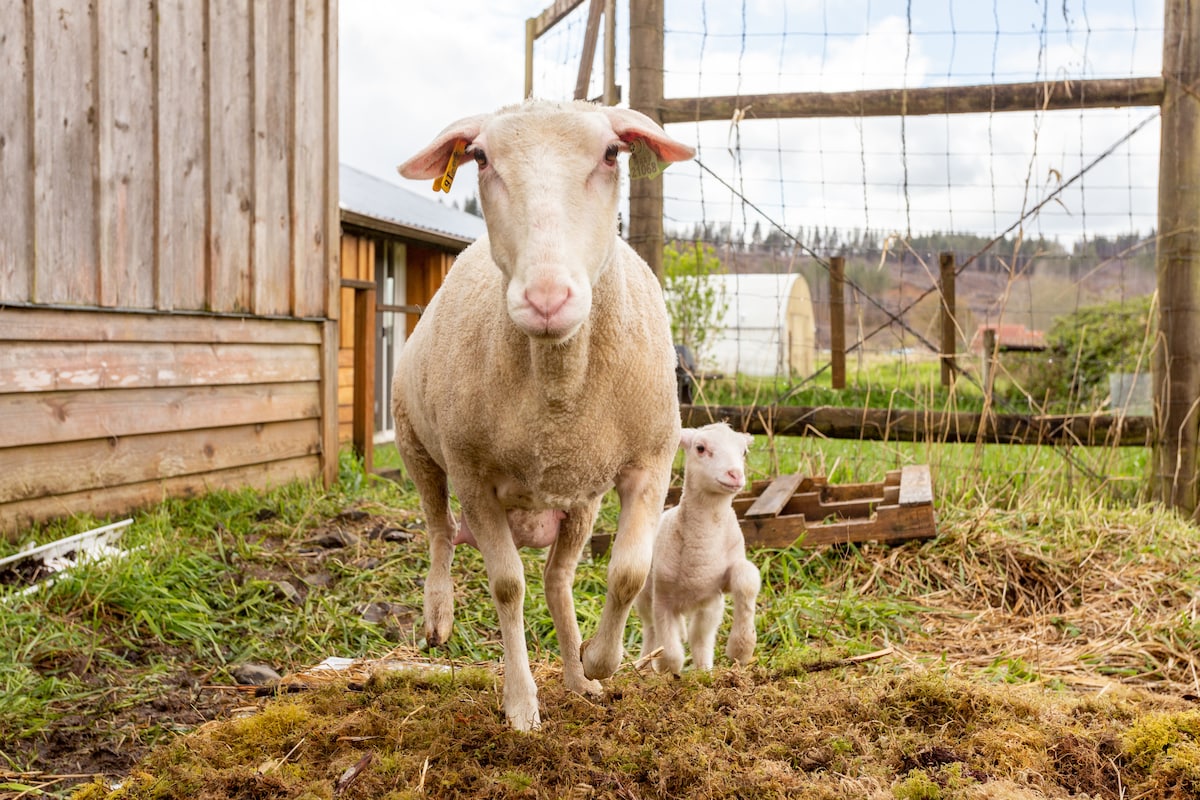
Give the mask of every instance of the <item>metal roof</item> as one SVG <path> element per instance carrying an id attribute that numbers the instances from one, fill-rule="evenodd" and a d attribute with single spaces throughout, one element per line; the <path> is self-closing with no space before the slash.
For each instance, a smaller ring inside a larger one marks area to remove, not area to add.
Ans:
<path id="1" fill-rule="evenodd" d="M 405 188 L 342 163 L 339 167 L 339 206 L 343 221 L 362 227 L 460 249 L 486 233 L 485 220 L 474 215 L 442 204 L 431 198 L 425 198 Z"/>

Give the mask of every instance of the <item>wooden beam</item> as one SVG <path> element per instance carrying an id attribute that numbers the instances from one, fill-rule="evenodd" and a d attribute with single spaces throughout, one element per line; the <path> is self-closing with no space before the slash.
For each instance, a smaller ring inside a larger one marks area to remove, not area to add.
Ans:
<path id="1" fill-rule="evenodd" d="M 660 106 L 662 122 L 669 123 L 719 120 L 728 121 L 740 110 L 749 118 L 908 116 L 1161 105 L 1164 95 L 1164 81 L 1162 77 L 1125 78 L 967 86 L 869 90 L 840 92 L 815 92 L 663 99 Z"/>
<path id="2" fill-rule="evenodd" d="M 715 406 L 681 405 L 681 419 L 684 426 L 697 427 L 722 419 L 738 430 L 761 435 L 815 436 L 865 441 L 967 443 L 1109 446 L 1149 446 L 1152 419 L 1144 416 L 984 414 L 913 410 L 786 406 Z"/>
<path id="3" fill-rule="evenodd" d="M 574 97 L 578 100 L 587 99 L 587 95 L 599 32 L 601 14 L 604 8 L 604 0 L 590 0 L 588 16 Z"/>
<path id="4" fill-rule="evenodd" d="M 630 5 L 630 107 L 645 114 L 660 124 L 664 121 L 660 112 L 663 102 L 664 0 L 644 0 Z M 630 190 L 628 241 L 635 251 L 645 260 L 661 282 L 663 274 L 663 184 L 660 176 L 630 181 Z"/>
<path id="5" fill-rule="evenodd" d="M 831 364 L 831 388 L 840 390 L 845 388 L 845 365 L 846 347 L 845 324 L 845 260 L 843 256 L 832 256 L 830 260 L 829 281 L 829 308 Z"/>
<path id="6" fill-rule="evenodd" d="M 527 29 L 532 31 L 532 39 L 539 38 L 564 18 L 572 11 L 584 2 L 584 0 L 558 0 L 541 12 L 537 17 L 531 18 L 527 22 Z"/>
<path id="7" fill-rule="evenodd" d="M 369 288 L 355 289 L 354 381 L 353 402 L 353 425 L 352 440 L 354 451 L 362 460 L 365 469 L 369 471 L 373 465 L 375 355 L 375 339 L 376 321 L 375 306 L 376 294 L 375 287 L 372 283 Z"/>
<path id="8" fill-rule="evenodd" d="M 1167 81 L 1162 111 L 1159 173 L 1156 272 L 1160 307 L 1158 337 L 1153 352 L 1155 411 L 1161 438 L 1154 453 L 1151 493 L 1167 506 L 1190 513 L 1200 522 L 1200 411 L 1195 400 L 1200 394 L 1200 261 L 1200 192 L 1197 188 L 1200 161 L 1200 0 L 1168 0 L 1165 10 L 1163 68 Z"/>
<path id="9" fill-rule="evenodd" d="M 939 280 L 941 331 L 941 385 L 948 387 L 954 383 L 957 336 L 955 277 L 956 277 L 956 258 L 954 252 L 941 252 L 939 256 L 940 275 Z"/>

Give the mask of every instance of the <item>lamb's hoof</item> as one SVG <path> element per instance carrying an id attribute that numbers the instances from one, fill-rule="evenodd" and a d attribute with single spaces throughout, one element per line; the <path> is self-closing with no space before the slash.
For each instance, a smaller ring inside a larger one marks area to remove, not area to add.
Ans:
<path id="1" fill-rule="evenodd" d="M 425 649 L 430 649 L 439 647 L 447 643 L 451 637 L 453 625 L 452 620 L 441 625 L 425 625 Z"/>
<path id="2" fill-rule="evenodd" d="M 609 677 L 615 672 L 620 663 L 621 653 L 620 647 L 608 649 L 599 646 L 593 647 L 594 640 L 588 639 L 581 644 L 580 653 L 584 674 L 589 679 L 601 679 Z"/>
<path id="3" fill-rule="evenodd" d="M 567 690 L 577 694 L 594 699 L 603 697 L 604 693 L 603 686 L 599 680 L 581 679 L 577 681 L 565 681 Z"/>
<path id="4" fill-rule="evenodd" d="M 525 732 L 536 730 L 541 727 L 540 716 L 536 700 L 530 706 L 522 705 L 515 709 L 505 709 L 506 717 L 509 724 L 514 730 Z"/>

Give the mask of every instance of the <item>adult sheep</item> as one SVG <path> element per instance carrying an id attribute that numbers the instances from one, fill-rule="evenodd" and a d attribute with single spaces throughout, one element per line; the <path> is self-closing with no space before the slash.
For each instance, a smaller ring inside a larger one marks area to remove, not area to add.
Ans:
<path id="1" fill-rule="evenodd" d="M 461 253 L 403 349 L 397 366 L 393 405 L 398 449 L 420 495 L 427 524 L 431 563 L 425 585 L 424 634 L 432 647 L 449 639 L 453 620 L 453 588 L 450 571 L 455 539 L 474 542 L 482 553 L 502 635 L 505 673 L 502 707 L 511 726 L 524 731 L 540 725 L 536 688 L 529 666 L 523 619 L 524 573 L 518 546 L 549 546 L 544 572 L 547 603 L 559 641 L 566 687 L 593 696 L 620 664 L 625 623 L 650 566 L 655 525 L 661 512 L 680 429 L 670 329 L 660 285 L 648 267 L 618 235 L 619 153 L 632 148 L 664 164 L 690 158 L 694 150 L 669 138 L 655 122 L 638 112 L 583 103 L 529 102 L 453 123 L 398 169 L 406 178 L 427 179 L 451 175 L 458 154 L 476 161 L 487 234 Z M 593 639 L 582 645 L 572 595 L 574 573 L 606 490 L 615 485 L 621 506 L 604 607 Z M 452 485 L 469 532 L 459 532 L 448 502 Z"/>

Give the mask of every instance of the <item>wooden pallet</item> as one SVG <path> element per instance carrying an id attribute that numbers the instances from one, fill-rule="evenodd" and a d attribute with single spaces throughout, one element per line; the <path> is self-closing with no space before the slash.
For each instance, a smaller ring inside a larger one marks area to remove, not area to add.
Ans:
<path id="1" fill-rule="evenodd" d="M 823 476 L 784 475 L 771 480 L 756 481 L 734 498 L 734 506 L 748 547 L 786 548 L 795 545 L 805 547 L 871 541 L 890 543 L 935 537 L 936 533 L 930 472 L 928 465 L 915 465 L 888 472 L 882 482 L 855 484 L 829 484 Z M 611 545 L 611 534 L 597 534 L 592 537 L 592 555 L 602 555 Z M 668 492 L 666 507 L 678 504 L 680 489 L 674 488 Z"/>

